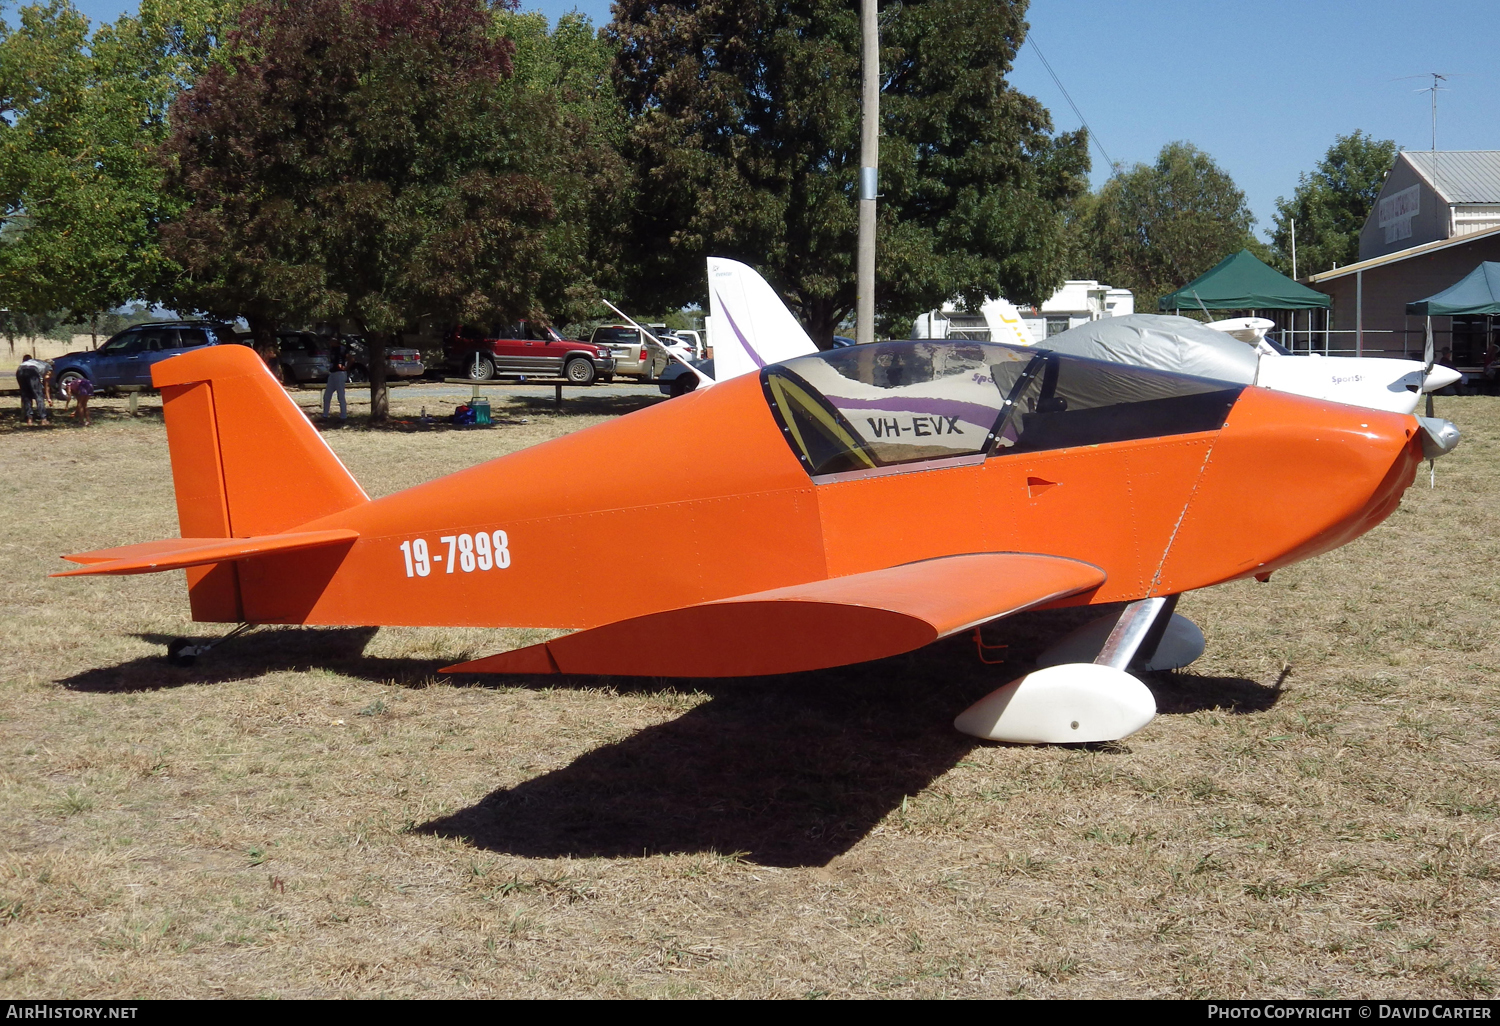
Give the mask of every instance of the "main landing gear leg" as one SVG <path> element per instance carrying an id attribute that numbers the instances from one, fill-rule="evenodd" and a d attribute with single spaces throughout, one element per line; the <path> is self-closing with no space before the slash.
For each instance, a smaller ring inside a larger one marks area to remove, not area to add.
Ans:
<path id="1" fill-rule="evenodd" d="M 1042 668 L 995 691 L 966 710 L 953 723 L 959 731 L 985 739 L 1034 744 L 1116 741 L 1144 728 L 1156 715 L 1156 703 L 1149 689 L 1126 670 L 1135 662 L 1147 662 L 1156 654 L 1171 624 L 1177 596 L 1145 598 L 1128 604 L 1113 623 L 1093 663 L 1065 663 Z"/>
<path id="2" fill-rule="evenodd" d="M 1202 631 L 1187 618 L 1174 612 L 1176 596 L 1167 598 L 1168 605 L 1154 625 L 1152 634 L 1142 643 L 1129 667 L 1149 671 L 1163 671 L 1179 669 L 1192 663 L 1202 655 L 1206 647 Z M 1103 616 L 1068 634 L 1052 644 L 1036 658 L 1035 663 L 1040 669 L 1066 663 L 1089 662 L 1098 659 L 1106 641 L 1118 620 L 1118 616 Z"/>
<path id="3" fill-rule="evenodd" d="M 206 654 L 218 645 L 248 633 L 261 625 L 242 623 L 221 638 L 206 641 L 181 637 L 175 639 L 169 644 L 166 658 L 171 665 L 187 667 L 194 664 L 198 656 Z"/>

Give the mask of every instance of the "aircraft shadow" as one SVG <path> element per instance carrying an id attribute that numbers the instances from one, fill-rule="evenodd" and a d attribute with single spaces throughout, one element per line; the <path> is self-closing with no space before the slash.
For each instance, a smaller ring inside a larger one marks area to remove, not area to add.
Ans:
<path id="1" fill-rule="evenodd" d="M 849 849 L 893 809 L 953 767 L 977 742 L 952 730 L 952 716 L 997 683 L 986 674 L 947 672 L 952 645 L 936 659 L 904 656 L 856 667 L 779 677 L 685 682 L 713 696 L 683 715 L 582 755 L 570 764 L 511 788 L 500 788 L 472 806 L 416 827 L 421 832 L 462 839 L 480 848 L 529 857 L 623 857 L 682 852 L 737 853 L 762 865 L 822 866 Z M 598 686 L 594 679 L 574 678 L 574 686 Z"/>
<path id="2" fill-rule="evenodd" d="M 351 628 L 283 628 L 232 639 L 188 667 L 173 666 L 165 659 L 165 649 L 175 635 L 136 634 L 139 639 L 161 647 L 161 652 L 108 667 L 94 668 L 57 680 L 62 687 L 83 692 L 135 692 L 251 678 L 270 672 L 320 666 L 372 680 L 401 682 L 431 678 L 446 661 L 438 660 L 383 659 L 366 657 L 361 653 L 379 628 L 359 627 Z"/>
<path id="3" fill-rule="evenodd" d="M 512 426 L 520 426 L 524 423 L 520 420 L 498 417 L 486 426 L 454 423 L 450 417 L 431 417 L 426 423 L 415 417 L 391 417 L 384 421 L 376 421 L 364 416 L 351 416 L 345 421 L 340 421 L 336 416 L 331 418 L 309 417 L 310 422 L 321 433 L 336 433 L 342 431 L 388 433 L 438 433 L 483 431 Z"/>
<path id="4" fill-rule="evenodd" d="M 1273 684 L 1265 685 L 1245 678 L 1204 676 L 1182 671 L 1144 675 L 1143 680 L 1156 698 L 1159 715 L 1179 715 L 1201 711 L 1216 710 L 1231 714 L 1249 714 L 1269 711 L 1283 695 L 1283 685 L 1291 670 L 1285 669 Z"/>
<path id="5" fill-rule="evenodd" d="M 565 393 L 562 406 L 556 405 L 554 395 L 510 395 L 510 401 L 538 414 L 549 414 L 562 417 L 579 416 L 622 415 L 667 401 L 667 396 L 629 395 L 601 395 Z"/>
<path id="6" fill-rule="evenodd" d="M 456 424 L 449 416 L 432 416 L 426 422 L 409 414 L 393 415 L 382 421 L 374 421 L 366 414 L 351 414 L 345 421 L 333 416 L 325 418 L 313 415 L 317 412 L 312 406 L 304 407 L 311 422 L 320 432 L 363 431 L 382 433 L 435 433 L 485 431 L 524 424 L 517 416 L 522 413 L 564 418 L 587 416 L 619 416 L 663 402 L 668 397 L 631 395 L 615 396 L 582 396 L 565 394 L 564 401 L 559 408 L 552 397 L 539 395 L 509 395 L 503 398 L 519 405 L 521 409 L 497 410 L 491 425 Z"/>
<path id="7" fill-rule="evenodd" d="M 475 804 L 415 828 L 428 834 L 462 839 L 480 848 L 528 857 L 620 857 L 685 852 L 734 853 L 769 866 L 820 866 L 847 851 L 895 808 L 949 770 L 980 743 L 953 730 L 952 716 L 992 689 L 1032 668 L 1028 661 L 1046 639 L 1076 626 L 1077 613 L 1028 614 L 985 630 L 986 643 L 1010 646 L 1006 665 L 983 665 L 968 634 L 951 638 L 919 651 L 872 663 L 781 677 L 678 681 L 643 678 L 541 677 L 533 679 L 481 676 L 451 680 L 488 686 L 609 687 L 618 692 L 681 690 L 711 697 L 685 714 L 584 754 L 568 765 L 510 788 L 499 788 Z M 368 658 L 362 654 L 375 628 L 282 628 L 228 642 L 190 668 L 173 667 L 158 655 L 76 674 L 57 682 L 77 692 L 130 692 L 245 679 L 269 672 L 317 666 L 374 681 L 415 685 L 431 681 L 446 660 Z M 1249 680 L 1173 673 L 1145 677 L 1166 716 L 1207 709 L 1246 714 L 1268 710 L 1280 696 L 1280 681 L 1270 688 Z M 165 648 L 167 635 L 138 635 Z M 1128 748 L 1103 746 L 1104 754 L 1128 753 Z"/>
<path id="8" fill-rule="evenodd" d="M 415 828 L 422 832 L 465 840 L 479 848 L 526 857 L 622 857 L 685 852 L 737 853 L 759 864 L 784 867 L 824 865 L 853 846 L 908 796 L 921 791 L 980 743 L 953 730 L 952 716 L 989 691 L 1033 668 L 1026 661 L 1046 642 L 1098 613 L 1097 609 L 1028 615 L 986 630 L 986 643 L 1011 646 L 1017 657 L 1002 667 L 981 664 L 968 634 L 949 639 L 921 651 L 859 666 L 782 677 L 676 682 L 713 696 L 684 715 L 587 753 L 564 767 L 491 794 L 473 805 Z M 1211 708 L 1237 714 L 1265 711 L 1280 697 L 1280 680 L 1271 688 L 1246 679 L 1175 673 L 1145 675 L 1164 715 L 1178 715 Z M 548 686 L 598 686 L 601 678 L 538 678 Z M 1127 745 L 1084 746 L 1108 755 L 1129 753 Z M 611 678 L 617 688 L 624 682 L 661 691 L 663 683 Z"/>

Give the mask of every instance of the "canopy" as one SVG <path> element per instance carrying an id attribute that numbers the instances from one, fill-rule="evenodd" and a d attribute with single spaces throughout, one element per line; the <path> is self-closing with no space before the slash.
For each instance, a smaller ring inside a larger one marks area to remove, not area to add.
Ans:
<path id="1" fill-rule="evenodd" d="M 1160 298 L 1159 310 L 1296 310 L 1329 308 L 1330 297 L 1307 287 L 1276 271 L 1258 259 L 1246 248 L 1222 260 L 1212 269 L 1182 288 Z"/>
<path id="2" fill-rule="evenodd" d="M 1406 304 L 1406 314 L 1434 316 L 1500 314 L 1500 262 L 1483 262 L 1459 282 L 1439 293 L 1422 300 Z"/>
<path id="3" fill-rule="evenodd" d="M 1242 384 L 1254 383 L 1259 359 L 1254 349 L 1229 335 L 1187 317 L 1141 314 L 1134 314 L 1091 321 L 1048 338 L 1036 347 L 1081 357 Z"/>

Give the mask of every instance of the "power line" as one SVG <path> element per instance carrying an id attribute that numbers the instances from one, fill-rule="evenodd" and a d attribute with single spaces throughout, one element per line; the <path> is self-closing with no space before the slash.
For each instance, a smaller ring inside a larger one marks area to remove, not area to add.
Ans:
<path id="1" fill-rule="evenodd" d="M 1046 58 L 1037 42 L 1034 31 L 1027 35 L 1027 40 L 1032 46 L 1045 68 L 1088 133 L 1090 139 L 1098 148 L 1113 176 L 1116 165 L 1110 158 L 1098 136 L 1091 127 Z"/>

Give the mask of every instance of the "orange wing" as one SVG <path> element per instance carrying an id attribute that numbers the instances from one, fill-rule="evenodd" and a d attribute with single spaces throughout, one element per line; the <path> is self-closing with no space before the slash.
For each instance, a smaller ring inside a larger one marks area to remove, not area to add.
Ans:
<path id="1" fill-rule="evenodd" d="M 705 677 L 777 674 L 851 664 L 910 651 L 967 628 L 1096 587 L 1106 581 L 1103 570 L 1068 558 L 1026 553 L 979 553 L 950 556 L 634 617 L 524 648 L 444 668 L 446 672 L 505 673 L 560 673 Z"/>

